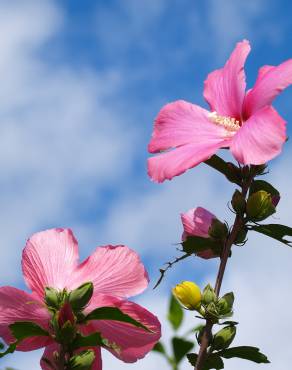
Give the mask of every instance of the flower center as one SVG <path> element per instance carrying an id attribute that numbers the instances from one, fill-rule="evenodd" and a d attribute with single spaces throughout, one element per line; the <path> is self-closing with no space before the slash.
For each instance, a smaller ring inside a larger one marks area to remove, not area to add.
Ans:
<path id="1" fill-rule="evenodd" d="M 209 114 L 209 116 L 210 120 L 214 123 L 218 125 L 222 126 L 227 130 L 233 132 L 235 132 L 239 130 L 240 128 L 240 121 L 232 117 L 222 116 L 218 115 L 215 111 Z"/>

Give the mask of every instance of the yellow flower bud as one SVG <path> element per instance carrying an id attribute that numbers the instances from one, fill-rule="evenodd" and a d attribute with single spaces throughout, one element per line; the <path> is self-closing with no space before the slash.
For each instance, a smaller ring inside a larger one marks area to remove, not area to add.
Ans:
<path id="1" fill-rule="evenodd" d="M 184 281 L 177 285 L 172 289 L 172 291 L 174 295 L 183 306 L 190 310 L 195 310 L 199 308 L 200 307 L 201 299 L 201 293 L 200 289 L 195 283 L 188 281 Z"/>

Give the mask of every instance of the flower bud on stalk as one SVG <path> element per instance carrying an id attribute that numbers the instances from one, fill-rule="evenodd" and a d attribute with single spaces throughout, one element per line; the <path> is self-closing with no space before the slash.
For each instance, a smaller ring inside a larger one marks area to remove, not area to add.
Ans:
<path id="1" fill-rule="evenodd" d="M 234 338 L 236 334 L 236 327 L 234 326 L 228 326 L 226 327 L 225 327 L 215 334 L 211 345 L 213 350 L 219 350 L 223 349 L 228 348 L 234 339 Z"/>
<path id="2" fill-rule="evenodd" d="M 172 289 L 172 291 L 174 295 L 181 304 L 186 308 L 190 310 L 197 310 L 200 308 L 201 302 L 201 293 L 200 289 L 195 283 L 188 281 L 184 281 L 177 285 L 176 286 L 176 287 Z"/>
<path id="3" fill-rule="evenodd" d="M 247 202 L 246 212 L 249 219 L 253 221 L 261 221 L 272 215 L 276 211 L 275 208 L 274 204 L 276 204 L 280 200 L 277 198 L 273 200 L 272 195 L 263 190 L 261 190 L 252 194 L 249 198 Z"/>
<path id="4" fill-rule="evenodd" d="M 214 290 L 209 283 L 204 289 L 202 295 L 202 304 L 207 305 L 212 302 L 215 302 L 217 298 L 217 297 Z"/>

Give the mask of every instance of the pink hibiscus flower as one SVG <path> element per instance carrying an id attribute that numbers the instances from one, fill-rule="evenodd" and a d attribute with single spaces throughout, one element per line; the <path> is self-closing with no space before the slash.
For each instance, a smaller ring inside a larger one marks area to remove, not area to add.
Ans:
<path id="1" fill-rule="evenodd" d="M 207 210 L 201 207 L 197 207 L 196 209 L 191 209 L 185 213 L 181 213 L 181 220 L 183 225 L 184 231 L 182 235 L 182 240 L 184 241 L 190 236 L 197 236 L 205 238 L 209 238 L 210 237 L 208 233 L 210 228 L 212 224 L 212 221 L 217 219 L 216 216 L 211 213 Z M 212 250 L 213 249 L 209 249 L 198 253 L 196 255 L 202 258 L 207 259 L 218 257 Z"/>
<path id="2" fill-rule="evenodd" d="M 274 98 L 284 89 L 292 83 L 292 58 L 277 66 L 263 66 L 260 70 L 254 87 L 246 92 L 244 65 L 250 50 L 249 42 L 245 40 L 238 43 L 224 67 L 209 74 L 205 82 L 204 96 L 210 107 L 211 112 L 198 106 L 182 100 L 168 104 L 162 108 L 155 121 L 153 134 L 147 150 L 151 153 L 159 153 L 165 150 L 165 153 L 152 157 L 148 161 L 148 174 L 154 181 L 161 182 L 179 175 L 211 157 L 218 149 L 228 147 L 237 161 L 246 165 L 257 165 L 265 163 L 279 154 L 286 139 L 286 123 L 271 105 Z"/>
<path id="3" fill-rule="evenodd" d="M 68 293 L 88 281 L 93 284 L 93 294 L 88 304 L 83 311 L 85 315 L 97 308 L 106 306 L 117 307 L 123 312 L 147 327 L 149 331 L 127 323 L 105 320 L 93 320 L 78 325 L 78 329 L 84 336 L 98 331 L 109 343 L 114 343 L 120 350 L 108 349 L 118 358 L 126 362 L 134 362 L 138 359 L 142 358 L 150 351 L 161 336 L 159 321 L 154 315 L 137 304 L 131 302 L 126 299 L 141 292 L 148 286 L 148 275 L 137 254 L 132 250 L 123 245 L 98 247 L 91 256 L 79 264 L 78 245 L 70 229 L 53 229 L 34 234 L 28 241 L 23 252 L 22 262 L 23 276 L 32 293 L 6 286 L 0 288 L 0 336 L 8 343 L 15 341 L 8 325 L 20 321 L 29 321 L 37 324 L 52 334 L 52 328 L 50 324 L 51 314 L 44 300 L 46 287 L 54 288 L 61 292 L 65 289 Z M 41 363 L 42 369 L 51 370 L 43 358 L 53 359 L 53 352 L 58 350 L 59 346 L 51 336 L 39 336 L 25 339 L 18 345 L 17 350 L 28 351 L 43 347 L 46 347 Z M 92 369 L 98 370 L 102 369 L 101 352 L 100 347 L 94 347 L 95 359 Z M 59 324 L 68 320 L 72 322 L 72 313 L 68 307 L 64 307 L 59 317 Z"/>

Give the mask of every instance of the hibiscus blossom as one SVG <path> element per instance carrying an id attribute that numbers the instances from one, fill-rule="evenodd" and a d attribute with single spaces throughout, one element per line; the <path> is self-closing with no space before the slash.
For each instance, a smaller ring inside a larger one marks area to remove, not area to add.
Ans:
<path id="1" fill-rule="evenodd" d="M 247 40 L 238 43 L 224 67 L 209 74 L 205 82 L 204 91 L 204 98 L 208 102 L 211 111 L 185 101 L 181 100 L 165 105 L 159 113 L 155 121 L 153 134 L 147 150 L 151 153 L 163 153 L 148 159 L 148 174 L 154 181 L 161 182 L 179 175 L 211 157 L 218 149 L 228 147 L 237 161 L 246 165 L 257 165 L 265 163 L 279 154 L 286 139 L 286 123 L 271 105 L 274 98 L 284 89 L 292 83 L 292 58 L 277 66 L 264 66 L 260 68 L 256 82 L 253 88 L 245 92 L 246 86 L 244 68 L 245 61 L 250 51 L 250 46 Z"/>
<path id="2" fill-rule="evenodd" d="M 191 209 L 185 213 L 181 213 L 181 220 L 183 225 L 184 231 L 182 235 L 182 240 L 184 241 L 190 236 L 197 236 L 205 238 L 210 238 L 209 230 L 214 220 L 217 220 L 216 216 L 207 210 L 201 207 L 197 207 L 196 209 Z M 200 258 L 208 259 L 218 257 L 220 256 L 214 253 L 211 248 L 204 251 L 196 253 Z"/>
<path id="3" fill-rule="evenodd" d="M 160 323 L 154 315 L 135 303 L 128 301 L 127 298 L 142 292 L 148 286 L 148 275 L 137 254 L 126 246 L 105 246 L 96 248 L 92 255 L 79 264 L 78 245 L 70 229 L 52 229 L 34 234 L 28 241 L 23 251 L 22 264 L 24 280 L 33 293 L 6 286 L 0 288 L 0 336 L 8 343 L 14 342 L 14 338 L 9 327 L 13 322 L 33 322 L 51 334 L 47 336 L 37 336 L 24 339 L 16 348 L 20 351 L 30 351 L 38 348 L 45 347 L 44 355 L 41 361 L 41 369 L 52 370 L 44 359 L 52 360 L 54 351 L 58 351 L 60 345 L 56 341 L 52 332 L 52 310 L 49 309 L 47 292 L 48 288 L 66 295 L 88 282 L 92 282 L 93 288 L 92 297 L 79 316 L 83 317 L 99 307 L 117 307 L 124 313 L 145 326 L 148 330 L 123 322 L 107 320 L 78 321 L 70 305 L 66 301 L 59 311 L 57 325 L 61 326 L 68 321 L 76 324 L 79 332 L 84 335 L 98 332 L 109 343 L 115 344 L 108 348 L 118 358 L 126 362 L 133 362 L 145 356 L 153 347 L 160 337 Z M 92 369 L 101 370 L 102 366 L 100 347 L 92 347 L 95 353 L 95 358 Z"/>

